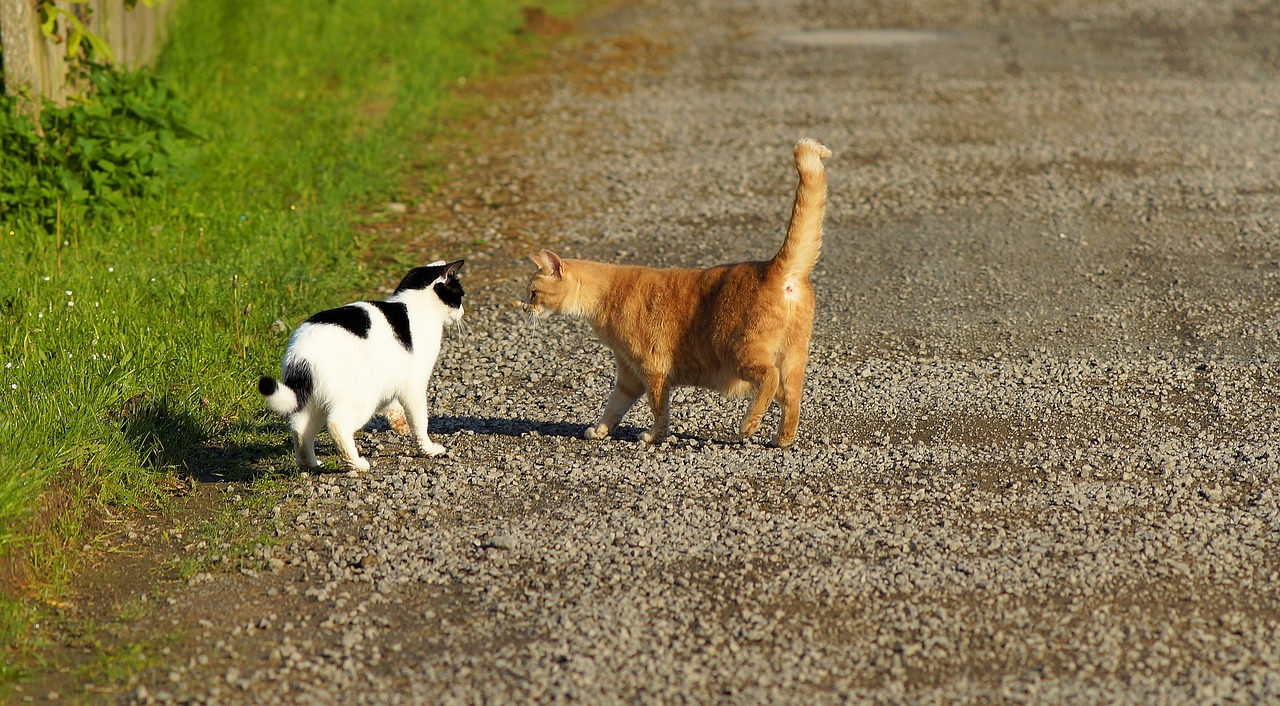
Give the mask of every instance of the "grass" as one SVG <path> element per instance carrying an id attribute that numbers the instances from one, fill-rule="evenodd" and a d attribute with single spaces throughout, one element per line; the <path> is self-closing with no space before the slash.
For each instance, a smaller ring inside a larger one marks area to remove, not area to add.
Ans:
<path id="1" fill-rule="evenodd" d="M 207 479 L 249 480 L 287 467 L 283 422 L 264 413 L 253 383 L 260 374 L 276 370 L 290 328 L 315 310 L 348 301 L 398 277 L 381 265 L 392 245 L 362 241 L 358 215 L 379 203 L 402 199 L 408 174 L 438 171 L 415 146 L 438 131 L 454 86 L 528 56 L 531 43 L 516 33 L 525 0 L 325 0 L 281 0 L 271 3 L 205 0 L 181 3 L 157 72 L 191 108 L 190 122 L 202 138 L 193 172 L 175 188 L 133 202 L 115 218 L 62 213 L 53 228 L 19 220 L 0 223 L 0 478 L 0 646 L 0 684 L 18 678 L 40 604 L 64 593 L 82 547 L 94 540 L 88 519 L 96 507 L 149 508 L 166 503 L 162 480 L 175 474 Z M 558 16 L 583 11 L 581 2 L 557 0 L 542 5 Z"/>

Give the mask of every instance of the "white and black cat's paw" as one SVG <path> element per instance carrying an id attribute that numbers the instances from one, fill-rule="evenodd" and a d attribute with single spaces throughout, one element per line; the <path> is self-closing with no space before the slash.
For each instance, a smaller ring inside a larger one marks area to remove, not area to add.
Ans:
<path id="1" fill-rule="evenodd" d="M 446 449 L 443 445 L 433 442 L 426 442 L 418 444 L 422 453 L 427 456 L 433 457 L 442 455 L 446 453 Z"/>
<path id="2" fill-rule="evenodd" d="M 365 472 L 371 469 L 371 462 L 367 459 L 363 457 L 358 457 L 353 459 L 347 460 L 345 464 L 348 470 L 353 473 Z"/>
<path id="3" fill-rule="evenodd" d="M 591 440 L 601 440 L 607 438 L 610 433 L 610 429 L 608 425 L 604 423 L 599 423 L 595 425 L 587 427 L 584 433 L 586 439 Z"/>

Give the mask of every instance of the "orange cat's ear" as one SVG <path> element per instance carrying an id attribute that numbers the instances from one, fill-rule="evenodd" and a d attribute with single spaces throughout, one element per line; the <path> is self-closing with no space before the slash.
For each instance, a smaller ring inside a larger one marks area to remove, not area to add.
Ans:
<path id="1" fill-rule="evenodd" d="M 542 272 L 558 278 L 562 277 L 562 261 L 556 254 L 548 250 L 544 249 L 537 254 L 529 257 L 536 264 L 537 264 Z"/>

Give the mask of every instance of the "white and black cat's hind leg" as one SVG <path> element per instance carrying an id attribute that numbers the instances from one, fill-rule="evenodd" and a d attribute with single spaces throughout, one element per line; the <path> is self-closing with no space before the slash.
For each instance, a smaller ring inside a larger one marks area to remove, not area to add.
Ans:
<path id="1" fill-rule="evenodd" d="M 325 426 L 324 416 L 310 409 L 304 409 L 291 416 L 290 420 L 295 462 L 300 470 L 307 471 L 321 466 L 315 454 L 315 440 L 317 435 Z"/>
<path id="2" fill-rule="evenodd" d="M 424 392 L 403 395 L 400 399 L 409 426 L 412 430 L 421 451 L 427 456 L 438 456 L 443 454 L 447 451 L 443 445 L 431 441 L 428 434 L 428 407 L 427 396 L 424 385 Z"/>
<path id="3" fill-rule="evenodd" d="M 343 464 L 350 470 L 359 472 L 368 470 L 372 467 L 369 460 L 361 456 L 354 440 L 354 433 L 363 427 L 367 417 L 356 422 L 357 417 L 349 415 L 331 417 L 328 421 L 327 428 L 329 433 Z"/>

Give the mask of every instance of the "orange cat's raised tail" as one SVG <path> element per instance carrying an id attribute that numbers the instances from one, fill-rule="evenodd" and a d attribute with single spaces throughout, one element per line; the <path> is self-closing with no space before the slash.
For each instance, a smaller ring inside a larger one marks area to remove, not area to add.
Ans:
<path id="1" fill-rule="evenodd" d="M 748 439 L 757 431 L 770 403 L 777 401 L 783 413 L 773 444 L 786 448 L 796 439 L 815 305 L 814 289 L 809 278 L 820 252 L 828 185 L 822 160 L 832 153 L 813 139 L 804 139 L 795 146 L 795 159 L 800 178 L 788 230 L 782 247 L 771 260 L 742 262 L 700 269 L 658 269 L 563 258 L 545 249 L 530 257 L 539 268 L 530 281 L 525 310 L 535 316 L 554 311 L 586 320 L 615 357 L 618 377 L 599 421 L 585 429 L 587 438 L 600 439 L 609 436 L 640 396 L 649 397 L 654 422 L 640 439 L 649 443 L 662 442 L 668 436 L 670 390 L 676 386 L 697 386 L 717 390 L 731 397 L 749 397 L 753 400 L 742 421 L 739 435 Z"/>
<path id="2" fill-rule="evenodd" d="M 814 139 L 803 139 L 796 146 L 794 152 L 799 181 L 789 226 L 783 245 L 772 261 L 770 266 L 789 280 L 807 278 L 815 266 L 821 250 L 827 193 L 827 176 L 822 160 L 832 156 L 831 151 Z"/>

